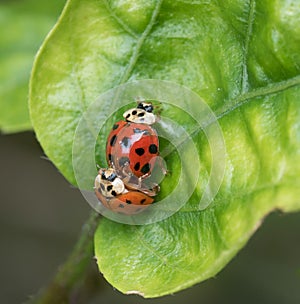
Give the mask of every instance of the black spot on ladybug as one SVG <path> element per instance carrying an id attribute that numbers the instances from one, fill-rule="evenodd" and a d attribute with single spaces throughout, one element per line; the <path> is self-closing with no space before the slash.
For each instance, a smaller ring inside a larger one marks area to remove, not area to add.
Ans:
<path id="1" fill-rule="evenodd" d="M 128 157 L 121 157 L 119 160 L 119 166 L 123 167 L 125 164 L 130 162 Z"/>
<path id="2" fill-rule="evenodd" d="M 115 145 L 117 137 L 118 136 L 114 135 L 113 136 L 110 141 L 110 145 L 113 146 Z"/>
<path id="3" fill-rule="evenodd" d="M 112 129 L 115 130 L 120 126 L 118 124 L 114 124 Z"/>
<path id="4" fill-rule="evenodd" d="M 129 143 L 130 143 L 130 139 L 128 137 L 124 137 L 122 140 L 122 145 L 124 145 L 124 147 L 128 147 Z"/>
<path id="5" fill-rule="evenodd" d="M 142 112 L 138 114 L 138 117 L 142 117 L 146 114 L 143 112 Z"/>
<path id="6" fill-rule="evenodd" d="M 139 170 L 140 166 L 140 162 L 137 162 L 134 166 L 134 170 L 137 171 Z"/>
<path id="7" fill-rule="evenodd" d="M 137 155 L 142 156 L 145 152 L 144 148 L 137 148 L 136 147 L 135 152 Z"/>
<path id="8" fill-rule="evenodd" d="M 144 204 L 146 200 L 145 198 L 141 200 L 140 203 L 140 204 Z"/>
<path id="9" fill-rule="evenodd" d="M 112 190 L 113 186 L 112 185 L 108 185 L 107 187 L 107 191 L 108 191 Z"/>
<path id="10" fill-rule="evenodd" d="M 126 199 L 126 203 L 128 204 L 132 204 L 132 202 L 130 200 Z"/>
<path id="11" fill-rule="evenodd" d="M 140 171 L 144 174 L 147 174 L 150 170 L 150 164 L 148 163 L 146 163 L 141 169 Z"/>
<path id="12" fill-rule="evenodd" d="M 102 184 L 100 184 L 100 188 L 101 187 L 102 191 L 105 191 L 105 186 Z M 100 191 L 100 190 L 99 188 L 99 193 Z"/>
<path id="13" fill-rule="evenodd" d="M 124 208 L 125 206 L 123 204 L 119 204 L 118 208 L 119 207 L 120 208 Z"/>
<path id="14" fill-rule="evenodd" d="M 131 115 L 129 112 L 126 116 L 126 119 L 128 119 Z"/>
<path id="15" fill-rule="evenodd" d="M 138 128 L 134 128 L 133 131 L 135 133 L 142 133 L 143 131 L 142 130 Z"/>
<path id="16" fill-rule="evenodd" d="M 136 109 L 135 111 L 134 109 L 132 112 L 132 115 L 136 115 L 137 113 Z"/>
<path id="17" fill-rule="evenodd" d="M 152 154 L 156 154 L 158 150 L 157 146 L 155 144 L 151 144 L 149 147 L 149 153 Z"/>
<path id="18" fill-rule="evenodd" d="M 114 196 L 118 195 L 117 194 L 114 190 L 110 192 L 112 193 L 111 194 Z"/>

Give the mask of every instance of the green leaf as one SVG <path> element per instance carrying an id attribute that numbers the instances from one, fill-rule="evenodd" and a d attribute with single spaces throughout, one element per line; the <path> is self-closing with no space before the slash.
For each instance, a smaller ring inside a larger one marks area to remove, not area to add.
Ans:
<path id="1" fill-rule="evenodd" d="M 138 79 L 154 79 L 169 80 L 187 86 L 201 96 L 214 111 L 222 129 L 226 146 L 226 171 L 220 190 L 211 205 L 204 210 L 199 210 L 198 204 L 211 167 L 210 147 L 201 129 L 193 133 L 193 139 L 198 148 L 201 165 L 198 184 L 188 203 L 178 212 L 168 219 L 151 225 L 135 226 L 121 224 L 105 219 L 101 221 L 95 236 L 95 246 L 97 261 L 101 272 L 114 287 L 125 293 L 135 292 L 148 297 L 155 297 L 179 291 L 214 275 L 223 268 L 245 244 L 267 214 L 275 209 L 290 212 L 300 210 L 300 105 L 298 100 L 300 92 L 300 23 L 300 3 L 287 1 L 156 1 L 123 1 L 69 0 L 60 21 L 45 42 L 36 60 L 31 82 L 30 107 L 33 124 L 42 146 L 49 157 L 69 181 L 76 183 L 72 166 L 72 147 L 76 127 L 89 105 L 93 103 L 101 93 L 120 84 Z M 164 108 L 163 114 L 177 120 L 185 128 L 189 129 L 189 123 L 180 114 Z M 172 153 L 169 162 L 176 174 L 181 169 L 172 164 Z M 105 127 L 100 139 L 103 146 L 107 132 Z M 169 192 L 165 182 L 162 186 L 162 192 Z M 108 110 L 103 103 L 103 114 Z"/>
<path id="2" fill-rule="evenodd" d="M 0 73 L 0 129 L 6 132 L 16 132 L 31 129 L 27 100 L 28 100 L 28 87 L 30 72 L 34 56 L 43 39 L 54 23 L 64 3 L 64 0 L 46 1 L 42 1 L 28 0 L 22 1 L 5 1 L 0 3 L 0 25 L 1 29 L 0 40 L 0 64 L 1 68 Z"/>

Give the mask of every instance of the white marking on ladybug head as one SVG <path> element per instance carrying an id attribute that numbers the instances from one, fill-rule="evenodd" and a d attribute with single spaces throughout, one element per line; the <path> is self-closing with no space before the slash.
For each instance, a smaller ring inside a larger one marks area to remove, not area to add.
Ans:
<path id="1" fill-rule="evenodd" d="M 114 169 L 113 168 L 105 169 L 101 168 L 98 173 L 95 180 L 95 188 L 102 193 L 103 196 L 108 197 L 114 197 L 124 192 L 125 188 L 125 186 L 123 182 L 117 175 Z"/>
<path id="2" fill-rule="evenodd" d="M 146 110 L 138 108 L 132 108 L 134 109 L 130 109 L 123 114 L 123 117 L 129 122 L 146 124 L 151 125 L 155 123 L 156 119 L 155 115 L 152 113 L 146 111 Z"/>

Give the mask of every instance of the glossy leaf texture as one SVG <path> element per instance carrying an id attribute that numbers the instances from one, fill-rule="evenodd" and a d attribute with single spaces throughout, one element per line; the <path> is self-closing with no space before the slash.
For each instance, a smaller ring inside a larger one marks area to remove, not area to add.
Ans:
<path id="1" fill-rule="evenodd" d="M 64 0 L 47 1 L 20 0 L 16 1 L 2 1 L 0 4 L 0 25 L 1 29 L 0 36 L 0 128 L 4 133 L 16 132 L 31 129 L 28 107 L 28 94 L 30 71 L 34 60 L 34 56 L 46 35 L 55 23 L 64 4 Z"/>
<path id="2" fill-rule="evenodd" d="M 199 182 L 189 202 L 176 214 L 165 220 L 151 225 L 135 226 L 119 224 L 103 218 L 95 235 L 96 256 L 100 271 L 113 286 L 124 293 L 137 293 L 147 297 L 156 297 L 176 292 L 213 276 L 223 268 L 245 244 L 267 214 L 275 209 L 291 212 L 300 210 L 300 74 L 300 4 L 295 1 L 173 1 L 122 1 L 70 0 L 66 7 L 60 21 L 45 42 L 35 63 L 31 84 L 31 117 L 38 137 L 46 153 L 69 181 L 75 184 L 72 162 L 72 143 L 75 129 L 85 110 L 101 93 L 120 84 L 138 79 L 156 79 L 172 81 L 192 89 L 207 102 L 215 113 L 222 129 L 226 146 L 226 169 L 224 179 L 219 192 L 211 205 L 204 210 L 199 210 L 198 205 L 211 164 L 209 147 L 201 130 L 193 134 L 193 139 L 198 148 L 202 166 L 199 173 Z M 190 125 L 179 113 L 166 109 L 164 114 L 175 119 L 184 127 Z M 162 192 L 168 192 L 167 184 L 163 183 Z M 181 169 L 174 166 L 173 173 Z M 105 136 L 101 140 L 104 145 Z"/>

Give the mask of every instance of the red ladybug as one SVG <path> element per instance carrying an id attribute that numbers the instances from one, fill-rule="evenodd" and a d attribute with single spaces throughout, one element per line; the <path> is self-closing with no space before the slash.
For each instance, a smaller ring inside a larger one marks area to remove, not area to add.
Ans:
<path id="1" fill-rule="evenodd" d="M 106 156 L 108 165 L 116 170 L 117 174 L 121 176 L 134 175 L 137 177 L 144 177 L 150 175 L 154 166 L 155 160 L 159 153 L 159 142 L 157 133 L 150 125 L 138 123 L 133 123 L 122 121 L 118 121 L 113 127 L 108 137 L 106 149 Z"/>

